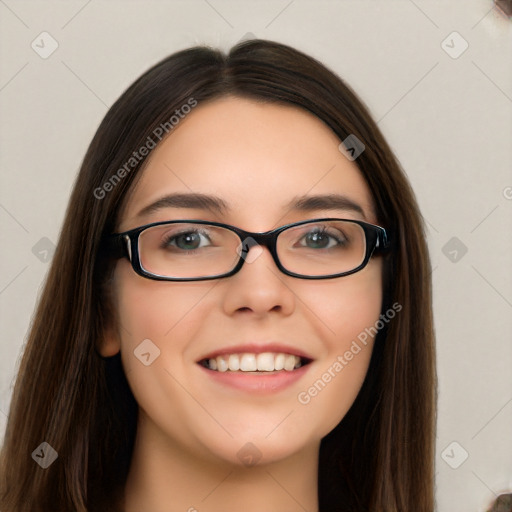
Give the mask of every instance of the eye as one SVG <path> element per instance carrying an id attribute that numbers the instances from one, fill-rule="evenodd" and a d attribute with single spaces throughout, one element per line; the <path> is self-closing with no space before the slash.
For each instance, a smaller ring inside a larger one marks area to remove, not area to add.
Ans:
<path id="1" fill-rule="evenodd" d="M 315 227 L 315 228 L 302 237 L 305 243 L 300 245 L 316 249 L 329 249 L 338 246 L 342 247 L 348 245 L 348 240 L 339 230 L 328 229 L 324 226 Z"/>
<path id="2" fill-rule="evenodd" d="M 192 230 L 183 231 L 177 234 L 173 233 L 164 235 L 161 242 L 160 247 L 164 249 L 171 247 L 187 251 L 205 247 L 200 243 L 204 240 L 211 242 L 208 232 L 205 230 L 196 229 Z"/>

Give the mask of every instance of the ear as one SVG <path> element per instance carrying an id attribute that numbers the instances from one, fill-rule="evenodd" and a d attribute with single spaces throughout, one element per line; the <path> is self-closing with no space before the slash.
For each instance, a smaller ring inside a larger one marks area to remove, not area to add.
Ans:
<path id="1" fill-rule="evenodd" d="M 116 298 L 115 295 L 115 275 L 113 271 L 109 278 L 104 281 L 101 286 L 101 307 L 99 313 L 99 320 L 102 327 L 102 333 L 96 341 L 95 346 L 95 350 L 101 357 L 106 358 L 114 356 L 120 352 L 121 346 L 121 342 L 118 325 L 116 308 L 114 306 Z"/>
<path id="2" fill-rule="evenodd" d="M 101 356 L 105 358 L 114 356 L 121 351 L 121 345 L 118 333 L 116 329 L 109 325 L 105 330 L 101 339 L 97 340 L 96 345 L 96 350 Z"/>

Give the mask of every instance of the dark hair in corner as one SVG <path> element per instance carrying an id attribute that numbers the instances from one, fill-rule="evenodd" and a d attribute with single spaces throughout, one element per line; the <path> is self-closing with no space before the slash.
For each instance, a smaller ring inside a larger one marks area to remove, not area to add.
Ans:
<path id="1" fill-rule="evenodd" d="M 174 53 L 149 69 L 129 87 L 107 112 L 87 151 L 71 195 L 57 247 L 29 333 L 15 385 L 0 462 L 0 507 L 3 512 L 76 512 L 116 510 L 127 477 L 136 431 L 137 405 L 123 373 L 119 356 L 101 358 L 94 345 L 112 320 L 107 287 L 115 263 L 101 250 L 103 237 L 114 231 L 123 201 L 146 159 L 142 159 L 99 200 L 96 193 L 152 135 L 153 131 L 192 98 L 200 104 L 227 95 L 292 105 L 309 111 L 329 126 L 341 140 L 354 133 L 366 146 L 356 162 L 375 200 L 379 222 L 393 233 L 394 244 L 385 262 L 383 313 L 395 301 L 403 307 L 399 314 L 378 334 L 366 379 L 351 409 L 336 428 L 323 439 L 320 447 L 319 511 L 426 512 L 434 511 L 434 464 L 437 385 L 431 291 L 431 268 L 425 240 L 424 222 L 406 176 L 364 104 L 341 79 L 316 60 L 288 46 L 267 40 L 249 40 L 236 45 L 226 54 L 202 45 Z M 45 440 L 58 452 L 58 459 L 44 471 L 31 458 L 31 452 Z"/>

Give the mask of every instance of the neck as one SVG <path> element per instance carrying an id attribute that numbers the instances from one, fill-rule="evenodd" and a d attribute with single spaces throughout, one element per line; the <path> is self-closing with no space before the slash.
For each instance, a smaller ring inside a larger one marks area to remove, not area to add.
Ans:
<path id="1" fill-rule="evenodd" d="M 287 458 L 263 465 L 246 466 L 211 457 L 201 456 L 177 444 L 161 433 L 149 419 L 140 414 L 134 451 L 125 490 L 123 512 L 136 512 L 142 510 L 154 512 L 226 512 L 241 510 L 245 512 L 281 512 L 285 510 L 289 512 L 318 512 L 318 462 L 319 444 L 307 447 Z"/>

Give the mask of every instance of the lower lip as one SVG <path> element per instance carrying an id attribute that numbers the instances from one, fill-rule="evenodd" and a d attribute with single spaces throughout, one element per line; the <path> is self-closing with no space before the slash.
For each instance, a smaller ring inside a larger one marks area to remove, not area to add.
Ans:
<path id="1" fill-rule="evenodd" d="M 211 370 L 201 365 L 197 365 L 213 380 L 223 385 L 244 391 L 259 393 L 274 393 L 285 389 L 300 379 L 308 370 L 311 363 L 291 371 L 284 370 L 273 372 L 261 372 L 261 374 L 257 374 L 227 371 L 222 372 Z"/>

